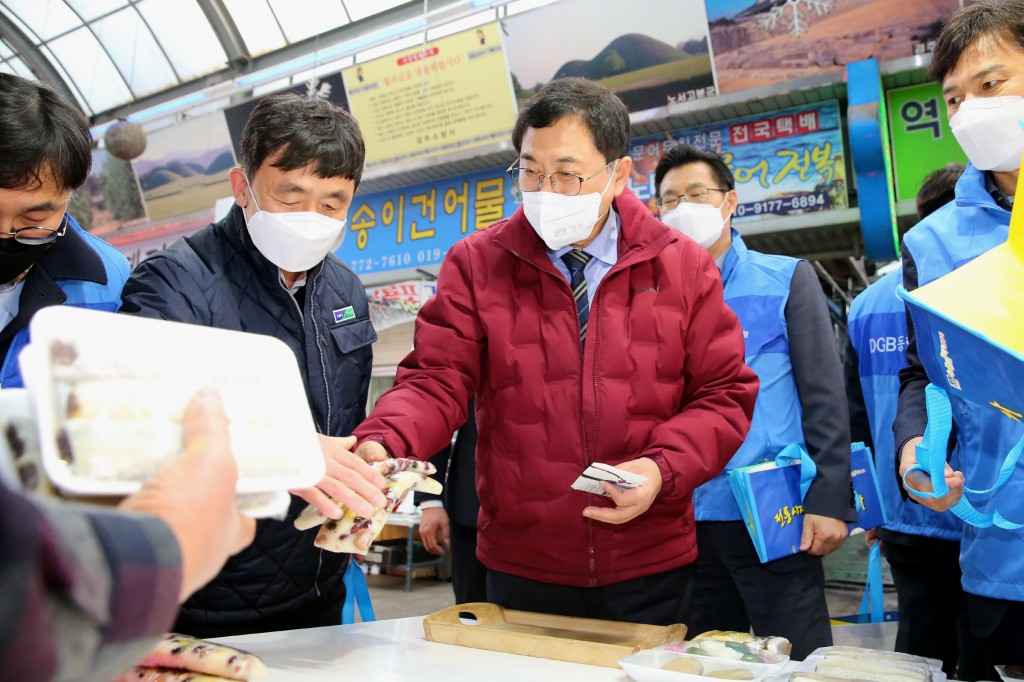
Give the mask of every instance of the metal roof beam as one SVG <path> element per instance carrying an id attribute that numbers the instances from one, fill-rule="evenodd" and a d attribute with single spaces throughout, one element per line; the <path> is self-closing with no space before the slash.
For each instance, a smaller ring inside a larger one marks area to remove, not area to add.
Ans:
<path id="1" fill-rule="evenodd" d="M 222 0 L 197 0 L 198 4 L 206 17 L 230 63 L 238 65 L 247 64 L 251 59 L 239 30 Z"/>
<path id="2" fill-rule="evenodd" d="M 42 52 L 21 29 L 0 12 L 0 35 L 6 40 L 19 56 L 39 79 L 50 84 L 61 93 L 64 97 L 77 106 L 79 102 L 71 87 Z"/>

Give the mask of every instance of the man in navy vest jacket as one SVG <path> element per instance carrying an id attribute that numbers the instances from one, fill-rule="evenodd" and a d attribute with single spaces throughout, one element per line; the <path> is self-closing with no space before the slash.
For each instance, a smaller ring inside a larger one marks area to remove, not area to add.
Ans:
<path id="1" fill-rule="evenodd" d="M 655 181 L 662 220 L 706 248 L 721 270 L 725 301 L 739 317 L 743 330 L 746 362 L 758 375 L 761 385 L 747 439 L 727 465 L 726 471 L 771 459 L 792 442 L 805 446 L 818 471 L 804 501 L 803 533 L 800 552 L 762 565 L 744 524 L 725 472 L 694 491 L 698 546 L 693 601 L 686 622 L 694 634 L 713 629 L 747 631 L 753 626 L 755 634 L 784 636 L 792 641 L 794 659 L 832 642 L 821 558 L 839 547 L 847 536 L 847 522 L 856 518 L 851 503 L 850 443 L 840 361 L 826 303 L 815 273 L 808 263 L 787 257 L 766 255 L 748 249 L 730 222 L 738 201 L 733 174 L 718 154 L 682 144 L 669 150 L 656 167 Z"/>
<path id="2" fill-rule="evenodd" d="M 349 113 L 325 100 L 288 94 L 268 96 L 252 111 L 242 135 L 242 167 L 231 170 L 230 178 L 236 204 L 226 217 L 141 263 L 125 286 L 123 312 L 272 336 L 285 342 L 295 353 L 317 431 L 327 436 L 347 436 L 364 417 L 372 360 L 371 343 L 376 340 L 364 288 L 354 273 L 332 253 L 344 236 L 344 222 L 363 169 L 364 147 L 358 125 Z M 382 476 L 337 443 L 324 440 L 329 474 L 317 487 L 296 493 L 285 520 L 261 519 L 253 545 L 231 559 L 219 576 L 182 606 L 176 630 L 205 637 L 339 624 L 346 590 L 342 581 L 349 556 L 320 550 L 313 545 L 317 529 L 299 532 L 292 523 L 309 501 L 334 519 L 338 514 L 325 493 L 366 515 L 384 505 Z"/>
<path id="3" fill-rule="evenodd" d="M 971 162 L 956 185 L 956 199 L 912 228 L 904 237 L 902 252 L 904 287 L 909 291 L 933 281 L 1006 241 L 1024 142 L 1024 1 L 980 0 L 956 12 L 942 28 L 933 55 L 929 74 L 942 85 L 952 131 Z M 1024 533 L 995 527 L 982 528 L 965 525 L 961 543 L 960 564 L 972 630 L 985 656 L 985 670 L 971 676 L 975 679 L 996 679 L 995 664 L 1024 663 L 1020 634 L 1024 629 Z M 996 480 L 1004 456 L 1024 435 L 1024 425 L 951 394 L 953 421 L 950 462 L 945 473 L 951 491 L 941 498 L 913 498 L 932 509 L 944 512 L 962 496 L 965 473 L 975 488 L 985 488 Z M 916 449 L 927 424 L 925 389 L 929 381 L 918 354 L 913 324 L 909 324 L 908 365 L 900 374 L 899 406 L 894 427 L 899 476 L 916 463 Z M 993 494 L 971 500 L 983 514 L 997 509 L 1008 520 L 1024 522 L 1024 462 L 1019 462 L 1004 486 Z M 930 493 L 930 482 L 912 480 L 911 487 Z"/>

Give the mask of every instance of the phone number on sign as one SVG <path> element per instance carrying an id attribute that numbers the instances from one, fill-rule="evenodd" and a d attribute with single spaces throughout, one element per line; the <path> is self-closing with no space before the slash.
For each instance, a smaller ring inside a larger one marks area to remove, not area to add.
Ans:
<path id="1" fill-rule="evenodd" d="M 742 203 L 737 206 L 736 217 L 743 217 L 749 215 L 757 215 L 787 213 L 795 211 L 808 210 L 817 210 L 827 207 L 830 203 L 828 195 L 820 192 L 764 200 L 750 203 Z"/>
<path id="2" fill-rule="evenodd" d="M 355 258 L 348 262 L 354 272 L 361 273 L 407 267 L 414 265 L 428 265 L 440 263 L 444 256 L 445 251 L 439 248 L 423 249 L 413 253 L 405 253 L 391 254 L 374 258 Z"/>

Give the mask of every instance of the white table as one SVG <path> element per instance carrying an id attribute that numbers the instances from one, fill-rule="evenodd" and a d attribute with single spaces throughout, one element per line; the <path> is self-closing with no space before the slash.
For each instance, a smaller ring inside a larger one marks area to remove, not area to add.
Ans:
<path id="1" fill-rule="evenodd" d="M 261 657 L 269 667 L 266 682 L 295 682 L 315 680 L 360 680 L 374 682 L 458 682 L 481 680 L 495 682 L 631 682 L 623 670 L 562 662 L 436 643 L 424 639 L 422 616 L 366 623 L 222 638 L 215 641 L 245 649 Z"/>

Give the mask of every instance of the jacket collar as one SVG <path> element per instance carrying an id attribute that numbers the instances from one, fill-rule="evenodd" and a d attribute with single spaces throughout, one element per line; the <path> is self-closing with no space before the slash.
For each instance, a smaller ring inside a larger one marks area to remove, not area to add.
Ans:
<path id="1" fill-rule="evenodd" d="M 52 280 L 64 279 L 93 282 L 103 285 L 107 284 L 107 273 L 102 260 L 98 253 L 88 244 L 81 228 L 69 214 L 68 219 L 68 228 L 63 236 L 59 237 L 51 248 L 40 257 L 29 273 L 26 279 L 39 270 Z"/>
<path id="2" fill-rule="evenodd" d="M 620 231 L 618 245 L 618 260 L 613 270 L 624 268 L 638 261 L 654 257 L 669 244 L 678 240 L 676 233 L 666 227 L 654 217 L 648 208 L 627 188 L 611 204 L 618 214 Z M 487 230 L 491 239 L 511 252 L 542 270 L 557 273 L 544 244 L 526 218 L 521 205 L 512 216 L 503 223 L 497 224 Z"/>
<path id="3" fill-rule="evenodd" d="M 725 262 L 722 268 L 722 278 L 723 282 L 727 282 L 731 276 L 737 264 L 746 259 L 748 254 L 748 250 L 738 231 L 734 228 L 731 228 L 731 244 L 729 249 L 726 254 Z"/>
<path id="4" fill-rule="evenodd" d="M 17 314 L 0 333 L 0 343 L 5 343 L 17 332 L 27 327 L 33 315 L 44 307 L 63 304 L 68 298 L 57 280 L 70 280 L 94 282 L 104 286 L 108 281 L 106 269 L 100 256 L 87 242 L 79 225 L 68 215 L 68 228 L 63 236 L 59 237 L 51 248 L 39 258 L 26 275 L 19 301 L 19 309 Z"/>
<path id="5" fill-rule="evenodd" d="M 957 183 L 955 189 L 955 200 L 958 207 L 976 207 L 994 211 L 1009 212 L 1000 206 L 989 190 L 989 184 L 988 173 L 980 170 L 969 163 Z"/>

